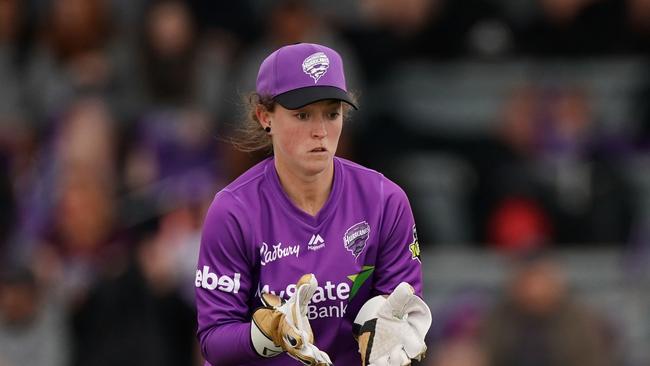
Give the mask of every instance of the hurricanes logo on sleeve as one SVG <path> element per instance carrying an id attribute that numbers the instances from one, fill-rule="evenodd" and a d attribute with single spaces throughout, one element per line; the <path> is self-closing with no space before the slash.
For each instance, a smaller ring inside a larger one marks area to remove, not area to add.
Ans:
<path id="1" fill-rule="evenodd" d="M 302 64 L 302 68 L 305 73 L 314 79 L 315 85 L 321 77 L 326 73 L 330 63 L 329 59 L 325 53 L 321 52 L 317 52 L 305 58 Z"/>
<path id="2" fill-rule="evenodd" d="M 409 250 L 411 253 L 411 259 L 421 261 L 420 258 L 420 250 L 419 243 L 417 235 L 416 227 L 414 224 L 412 229 L 413 235 L 413 240 L 414 241 L 409 244 Z"/>

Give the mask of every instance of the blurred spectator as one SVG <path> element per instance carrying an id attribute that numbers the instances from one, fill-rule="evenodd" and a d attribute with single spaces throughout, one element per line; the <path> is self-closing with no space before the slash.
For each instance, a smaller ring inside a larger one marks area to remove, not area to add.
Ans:
<path id="1" fill-rule="evenodd" d="M 126 163 L 124 168 L 127 190 L 142 189 L 160 180 L 169 178 L 165 184 L 167 188 L 181 184 L 187 190 L 187 183 L 198 177 L 197 181 L 212 183 L 224 173 L 220 165 L 223 158 L 214 137 L 215 128 L 224 102 L 223 97 L 226 76 L 229 70 L 227 50 L 218 44 L 203 41 L 196 33 L 196 26 L 187 4 L 181 1 L 165 0 L 150 3 L 144 14 L 141 38 L 133 59 L 134 72 L 140 77 L 132 78 L 130 88 L 138 105 L 134 123 L 125 132 Z"/>
<path id="2" fill-rule="evenodd" d="M 35 131 L 33 129 L 33 123 L 28 119 L 26 90 L 23 82 L 26 70 L 25 65 L 28 61 L 28 52 L 30 44 L 27 38 L 28 31 L 27 12 L 26 2 L 15 0 L 1 0 L 0 5 L 0 80 L 3 80 L 0 84 L 0 149 L 9 154 L 5 167 L 12 177 L 20 174 L 23 167 L 30 158 L 30 153 L 33 148 Z"/>
<path id="3" fill-rule="evenodd" d="M 105 50 L 111 36 L 111 20 L 105 2 L 101 0 L 62 0 L 49 3 L 49 12 L 41 25 L 38 47 L 34 50 L 28 70 L 28 89 L 32 116 L 41 124 L 45 123 L 45 117 L 50 117 L 81 93 L 88 91 L 103 91 L 109 88 L 112 78 L 112 67 L 106 55 Z"/>
<path id="4" fill-rule="evenodd" d="M 228 173 L 225 167 L 222 144 L 214 138 L 214 134 L 206 115 L 193 110 L 180 110 L 154 111 L 138 122 L 134 129 L 132 138 L 126 152 L 124 168 L 124 183 L 129 195 L 125 203 L 128 207 L 127 212 L 122 218 L 123 224 L 129 226 L 149 217 L 174 210 L 188 204 L 199 204 L 212 197 L 219 188 L 223 185 Z"/>
<path id="5" fill-rule="evenodd" d="M 168 209 L 161 218 L 156 240 L 160 255 L 167 256 L 170 263 L 170 268 L 165 268 L 166 275 L 170 278 L 175 290 L 185 301 L 189 305 L 194 306 L 195 287 L 193 286 L 201 236 L 201 229 L 204 215 L 212 200 L 209 198 L 200 200 L 196 198 L 187 198 L 182 202 L 178 202 L 174 209 Z M 146 261 L 143 265 L 149 265 Z"/>
<path id="6" fill-rule="evenodd" d="M 457 340 L 441 346 L 439 351 L 434 354 L 432 358 L 424 364 L 428 366 L 488 366 L 486 357 L 478 343 L 471 340 Z"/>
<path id="7" fill-rule="evenodd" d="M 475 289 L 471 291 L 464 291 L 460 294 L 454 294 L 454 300 L 443 309 L 436 310 L 439 326 L 431 330 L 429 335 L 432 339 L 427 358 L 423 364 L 427 366 L 488 366 L 486 356 L 479 341 L 479 328 L 488 303 L 488 298 L 483 291 L 477 292 Z"/>
<path id="8" fill-rule="evenodd" d="M 625 140 L 612 144 L 619 137 L 599 129 L 600 122 L 593 110 L 593 101 L 583 90 L 566 87 L 566 89 L 552 90 L 543 96 L 539 120 L 538 162 L 539 176 L 551 187 L 556 210 L 554 214 L 557 219 L 558 239 L 564 242 L 622 242 L 627 240 L 630 231 L 631 203 L 629 198 L 630 190 L 621 177 L 621 173 L 616 163 L 626 155 L 630 142 Z"/>
<path id="9" fill-rule="evenodd" d="M 548 213 L 536 202 L 530 199 L 522 197 L 517 197 L 513 195 L 502 200 L 489 220 L 487 224 L 488 227 L 489 243 L 499 249 L 514 252 L 524 250 L 529 250 L 539 248 L 548 243 L 552 236 L 552 229 L 550 219 Z"/>
<path id="10" fill-rule="evenodd" d="M 103 272 L 112 271 L 118 266 L 123 255 L 124 243 L 120 233 L 116 230 L 115 204 L 112 189 L 106 182 L 91 176 L 70 172 L 66 180 L 60 183 L 58 193 L 59 197 L 54 206 L 56 213 L 50 230 L 45 237 L 45 243 L 35 249 L 35 254 L 38 261 L 39 273 L 48 284 L 61 290 L 73 309 L 84 301 L 88 289 Z"/>
<path id="11" fill-rule="evenodd" d="M 57 124 L 56 133 L 51 136 L 50 145 L 41 151 L 40 159 L 34 167 L 34 173 L 26 182 L 20 193 L 22 215 L 21 220 L 22 235 L 27 239 L 44 241 L 36 247 L 17 244 L 15 250 L 21 252 L 18 257 L 38 260 L 38 275 L 49 285 L 62 291 L 73 306 L 83 299 L 86 289 L 100 271 L 109 270 L 115 257 L 119 257 L 121 237 L 116 226 L 116 208 L 117 178 L 114 128 L 111 116 L 102 99 L 94 98 L 78 99 L 61 117 Z"/>
<path id="12" fill-rule="evenodd" d="M 187 107 L 199 108 L 203 112 L 208 112 L 213 119 L 221 106 L 225 79 L 228 71 L 229 51 L 228 47 L 199 36 L 195 19 L 186 2 L 175 0 L 152 1 L 145 11 L 142 23 L 141 40 L 135 53 L 138 57 L 137 66 L 138 75 L 142 75 L 142 85 L 133 85 L 133 87 L 144 87 L 144 113 L 156 109 Z"/>
<path id="13" fill-rule="evenodd" d="M 0 86 L 0 127 L 3 134 L 9 133 L 11 129 L 6 126 L 10 119 L 21 117 L 24 100 L 23 89 L 21 83 L 21 77 L 23 73 L 25 40 L 23 36 L 26 25 L 24 21 L 26 17 L 24 13 L 26 10 L 23 2 L 15 0 L 2 0 L 0 3 L 0 78 L 4 81 Z"/>
<path id="14" fill-rule="evenodd" d="M 565 281 L 562 269 L 551 257 L 539 251 L 521 255 L 513 272 L 505 295 L 489 314 L 482 329 L 482 337 L 485 349 L 488 355 L 488 365 L 494 366 L 507 365 L 550 366 L 615 365 L 613 344 L 608 336 L 605 322 L 590 309 L 577 302 L 570 293 Z"/>
<path id="15" fill-rule="evenodd" d="M 400 2 L 377 0 L 361 1 L 361 18 L 356 26 L 346 32 L 348 37 L 357 49 L 363 68 L 364 75 L 370 83 L 383 80 L 384 76 L 389 76 L 392 67 L 406 61 L 437 60 L 466 56 L 487 57 L 498 57 L 508 53 L 512 45 L 512 36 L 510 28 L 505 19 L 501 5 L 497 2 L 474 0 L 453 1 L 447 0 L 412 0 Z"/>
<path id="16" fill-rule="evenodd" d="M 525 54 L 540 56 L 588 56 L 596 54 L 619 54 L 629 50 L 629 46 L 624 33 L 624 24 L 625 2 L 617 0 L 537 0 L 537 16 L 532 20 L 524 25 L 523 29 L 517 29 L 518 41 L 518 46 L 521 52 Z"/>
<path id="17" fill-rule="evenodd" d="M 20 366 L 24 365 L 45 366 L 64 366 L 69 364 L 70 340 L 63 309 L 37 280 L 31 270 L 22 266 L 10 265 L 3 267 L 0 276 L 0 365 L 7 366 Z"/>
<path id="18" fill-rule="evenodd" d="M 650 55 L 650 1 L 646 0 L 626 0 L 627 5 L 626 14 L 627 27 L 630 33 L 630 37 L 632 38 L 632 51 L 641 53 L 645 55 Z"/>
<path id="19" fill-rule="evenodd" d="M 527 220 L 519 215 L 504 216 L 507 206 L 513 214 L 513 205 L 508 206 L 509 201 L 526 199 L 528 226 L 543 241 L 577 244 L 582 243 L 622 242 L 628 239 L 633 209 L 629 199 L 631 192 L 615 162 L 625 158 L 632 142 L 601 129 L 592 108 L 592 99 L 581 90 L 569 86 L 547 87 L 533 85 L 516 89 L 506 103 L 499 132 L 500 146 L 489 169 L 481 168 L 484 181 L 480 187 L 482 204 L 487 208 L 485 216 L 479 220 L 490 224 L 488 239 L 502 241 L 504 232 L 498 235 L 499 230 L 506 229 L 511 233 L 516 228 L 510 224 L 496 225 L 508 216 L 522 224 Z M 523 207 L 519 204 L 519 213 Z"/>
<path id="20" fill-rule="evenodd" d="M 548 189 L 536 174 L 535 166 L 538 156 L 540 90 L 534 85 L 524 85 L 513 91 L 504 104 L 496 134 L 496 139 L 487 145 L 488 147 L 478 159 L 477 165 L 481 182 L 477 189 L 476 205 L 478 214 L 475 220 L 482 224 L 480 235 L 481 240 L 503 249 L 520 249 L 546 243 L 556 239 L 553 218 L 548 206 Z"/>
<path id="21" fill-rule="evenodd" d="M 195 316 L 192 305 L 185 302 L 179 293 L 180 279 L 186 282 L 182 284 L 190 288 L 193 282 L 178 276 L 178 251 L 173 247 L 180 243 L 168 241 L 167 234 L 158 231 L 156 221 L 152 219 L 138 226 L 135 252 L 128 264 L 117 273 L 103 277 L 93 287 L 89 294 L 88 299 L 76 314 L 74 321 L 76 349 L 73 365 L 122 365 L 126 366 L 152 364 L 164 366 L 189 365 L 195 364 Z"/>
<path id="22" fill-rule="evenodd" d="M 193 110 L 171 110 L 151 113 L 137 123 L 132 149 L 128 154 L 126 164 L 126 182 L 129 189 L 139 189 L 146 185 L 165 179 L 187 179 L 183 175 L 206 176 L 201 181 L 220 174 L 218 148 L 217 144 L 213 138 L 213 134 L 206 116 Z M 168 183 L 169 188 L 183 189 L 181 186 L 174 187 Z"/>
<path id="23" fill-rule="evenodd" d="M 143 56 L 142 60 L 143 64 L 144 77 L 148 93 L 155 104 L 170 104 L 174 105 L 186 103 L 188 98 L 193 98 L 194 86 L 198 80 L 190 75 L 194 75 L 194 66 L 197 43 L 193 21 L 188 9 L 184 2 L 171 1 L 157 1 L 148 10 L 145 17 L 143 37 L 145 38 L 142 50 Z"/>
<path id="24" fill-rule="evenodd" d="M 255 41 L 259 37 L 262 30 L 260 26 L 261 10 L 268 1 L 250 0 L 244 0 L 233 2 L 215 2 L 211 0 L 187 0 L 196 15 L 203 33 L 216 35 L 224 41 L 229 40 L 233 43 L 233 47 L 240 49 Z"/>
<path id="25" fill-rule="evenodd" d="M 2 209 L 0 212 L 0 263 L 10 260 L 5 256 L 8 256 L 6 247 L 13 230 L 16 218 L 15 204 L 14 200 L 13 191 L 11 184 L 11 180 L 10 171 L 8 167 L 9 164 L 7 156 L 0 149 L 0 202 L 2 202 Z"/>

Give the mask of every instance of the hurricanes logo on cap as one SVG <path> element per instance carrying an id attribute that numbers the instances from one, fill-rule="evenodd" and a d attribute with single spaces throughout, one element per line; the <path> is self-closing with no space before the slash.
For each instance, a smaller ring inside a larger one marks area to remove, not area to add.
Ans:
<path id="1" fill-rule="evenodd" d="M 309 56 L 303 61 L 302 66 L 304 72 L 314 79 L 314 83 L 317 83 L 320 78 L 326 73 L 330 62 L 326 54 L 322 52 L 318 52 Z"/>

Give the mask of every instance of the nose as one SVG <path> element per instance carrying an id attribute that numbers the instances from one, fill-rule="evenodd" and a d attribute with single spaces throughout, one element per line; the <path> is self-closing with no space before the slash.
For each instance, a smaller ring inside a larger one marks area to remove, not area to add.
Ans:
<path id="1" fill-rule="evenodd" d="M 314 121 L 312 127 L 312 136 L 315 138 L 321 139 L 327 136 L 326 122 L 323 118 L 319 118 Z"/>

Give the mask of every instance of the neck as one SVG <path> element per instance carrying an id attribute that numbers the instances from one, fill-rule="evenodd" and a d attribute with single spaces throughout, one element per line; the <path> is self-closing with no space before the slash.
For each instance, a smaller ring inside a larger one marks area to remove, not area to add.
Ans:
<path id="1" fill-rule="evenodd" d="M 333 162 L 326 170 L 314 175 L 304 175 L 291 170 L 287 166 L 275 159 L 275 167 L 281 184 L 284 190 L 292 202 L 299 208 L 314 217 L 325 204 L 331 191 L 333 183 L 333 172 L 334 174 Z"/>

